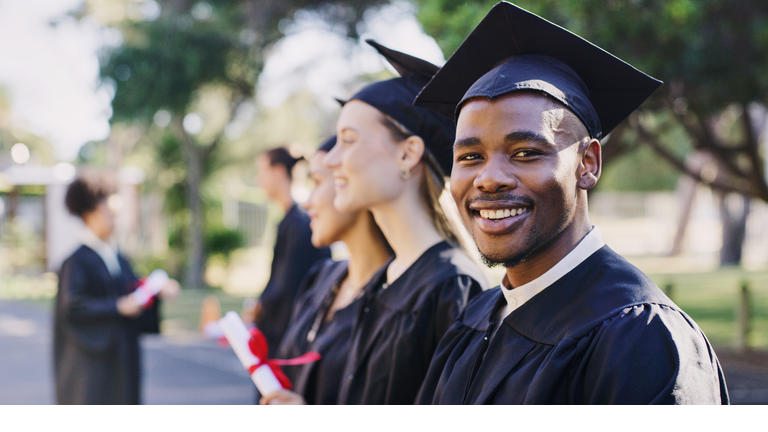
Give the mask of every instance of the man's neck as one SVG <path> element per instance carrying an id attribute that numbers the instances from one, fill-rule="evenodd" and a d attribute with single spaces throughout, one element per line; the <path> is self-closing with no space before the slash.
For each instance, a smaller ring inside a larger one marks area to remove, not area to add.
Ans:
<path id="1" fill-rule="evenodd" d="M 544 245 L 527 256 L 524 261 L 514 267 L 508 268 L 506 270 L 507 279 L 512 288 L 524 285 L 536 279 L 548 271 L 569 254 L 590 231 L 592 227 L 588 219 L 583 222 L 578 223 L 574 222 L 568 227 Z"/>

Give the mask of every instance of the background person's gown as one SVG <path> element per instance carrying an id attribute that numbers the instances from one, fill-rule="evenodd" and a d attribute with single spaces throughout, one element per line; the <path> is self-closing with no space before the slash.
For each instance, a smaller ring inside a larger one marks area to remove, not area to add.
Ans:
<path id="1" fill-rule="evenodd" d="M 330 249 L 326 247 L 318 249 L 311 244 L 310 218 L 298 205 L 294 204 L 280 223 L 278 227 L 269 281 L 261 294 L 262 314 L 255 323 L 264 335 L 271 351 L 275 352 L 278 347 L 289 322 L 292 312 L 294 300 L 301 295 L 300 289 L 301 283 L 311 267 L 320 260 L 331 258 Z"/>
<path id="2" fill-rule="evenodd" d="M 519 307 L 502 321 L 489 343 L 483 339 L 489 334 L 489 323 L 506 303 L 499 287 L 489 290 L 471 302 L 440 343 L 419 397 L 419 403 L 463 404 L 724 404 L 729 402 L 723 373 L 714 351 L 699 327 L 656 287 L 649 278 L 605 245 L 570 272 Z"/>
<path id="3" fill-rule="evenodd" d="M 435 349 L 442 336 L 456 319 L 470 298 L 480 293 L 486 285 L 486 279 L 479 266 L 460 250 L 444 241 L 429 248 L 399 277 L 390 285 L 385 287 L 387 263 L 372 279 L 365 290 L 355 323 L 348 357 L 338 400 L 338 404 L 413 404 L 426 373 Z"/>
<path id="4" fill-rule="evenodd" d="M 294 358 L 311 351 L 320 353 L 322 357 L 319 361 L 297 366 L 283 366 L 282 368 L 293 384 L 293 390 L 302 395 L 308 404 L 336 404 L 343 371 L 348 353 L 351 333 L 360 299 L 357 299 L 345 307 L 336 311 L 328 322 L 322 322 L 335 297 L 334 291 L 348 273 L 348 261 L 336 262 L 332 260 L 326 260 L 313 267 L 304 282 L 308 287 L 306 291 L 296 303 L 291 321 L 275 358 Z M 308 338 L 311 332 L 315 334 Z"/>
<path id="5" fill-rule="evenodd" d="M 126 259 L 118 253 L 121 273 L 113 278 L 102 259 L 93 249 L 82 245 L 63 263 L 60 273 L 54 321 L 54 370 L 57 404 L 138 404 L 140 400 L 140 357 L 139 334 L 143 332 L 159 333 L 158 301 L 135 319 L 124 317 L 118 313 L 116 305 L 117 298 L 127 294 L 137 287 L 138 281 Z"/>

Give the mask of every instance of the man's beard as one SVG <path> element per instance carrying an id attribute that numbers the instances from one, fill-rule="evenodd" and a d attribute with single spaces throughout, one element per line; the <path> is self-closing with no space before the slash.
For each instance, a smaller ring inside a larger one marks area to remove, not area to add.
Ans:
<path id="1" fill-rule="evenodd" d="M 490 268 L 501 266 L 505 268 L 513 268 L 519 265 L 533 252 L 540 248 L 545 242 L 536 228 L 532 228 L 525 242 L 528 246 L 522 251 L 512 256 L 506 257 L 492 257 L 485 254 L 478 248 L 482 262 Z"/>

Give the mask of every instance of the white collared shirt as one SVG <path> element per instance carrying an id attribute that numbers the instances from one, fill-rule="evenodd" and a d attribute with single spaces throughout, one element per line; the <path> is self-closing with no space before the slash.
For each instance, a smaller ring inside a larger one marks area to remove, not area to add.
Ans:
<path id="1" fill-rule="evenodd" d="M 117 256 L 117 248 L 98 237 L 91 229 L 86 226 L 82 233 L 81 238 L 82 244 L 94 250 L 101 258 L 104 262 L 111 276 L 116 277 L 120 275 L 122 271 Z"/>
<path id="2" fill-rule="evenodd" d="M 512 312 L 546 288 L 554 283 L 579 265 L 594 253 L 605 245 L 600 232 L 594 224 L 592 229 L 573 250 L 554 266 L 546 272 L 537 278 L 519 287 L 514 288 L 510 288 L 506 273 L 504 275 L 501 282 L 501 288 L 507 303 L 506 307 L 501 312 L 500 321 Z"/>

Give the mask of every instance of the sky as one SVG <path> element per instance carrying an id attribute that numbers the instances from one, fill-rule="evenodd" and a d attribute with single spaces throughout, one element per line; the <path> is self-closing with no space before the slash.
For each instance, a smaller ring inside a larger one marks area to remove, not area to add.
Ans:
<path id="1" fill-rule="evenodd" d="M 88 18 L 78 21 L 62 15 L 82 4 L 82 0 L 0 0 L 0 84 L 11 94 L 11 109 L 14 123 L 49 140 L 58 159 L 62 161 L 73 161 L 82 143 L 107 139 L 109 133 L 110 91 L 98 83 L 99 67 L 97 53 L 101 45 L 119 42 L 114 33 Z M 343 84 L 361 73 L 375 73 L 386 66 L 372 48 L 363 43 L 350 42 L 310 16 L 304 15 L 286 29 L 287 36 L 271 50 L 257 89 L 259 102 L 269 107 L 279 106 L 293 91 L 308 90 L 318 95 L 328 109 L 335 107 L 334 97 L 348 97 Z M 423 33 L 413 14 L 413 8 L 409 3 L 401 2 L 385 8 L 378 14 L 366 16 L 364 38 L 373 38 L 386 46 L 418 56 L 440 65 L 445 61 L 435 40 Z M 147 11 L 156 11 L 156 2 L 146 2 Z"/>
<path id="2" fill-rule="evenodd" d="M 48 23 L 79 4 L 79 0 L 0 0 L 0 84 L 9 90 L 11 97 L 11 109 L 15 123 L 34 133 L 48 138 L 54 146 L 56 156 L 61 160 L 72 160 L 80 146 L 87 141 L 105 139 L 109 132 L 108 118 L 110 114 L 109 93 L 104 89 L 99 90 L 97 80 L 99 68 L 96 53 L 100 39 L 97 25 L 90 20 L 79 23 L 72 19 L 61 21 L 59 25 L 52 26 Z"/>

